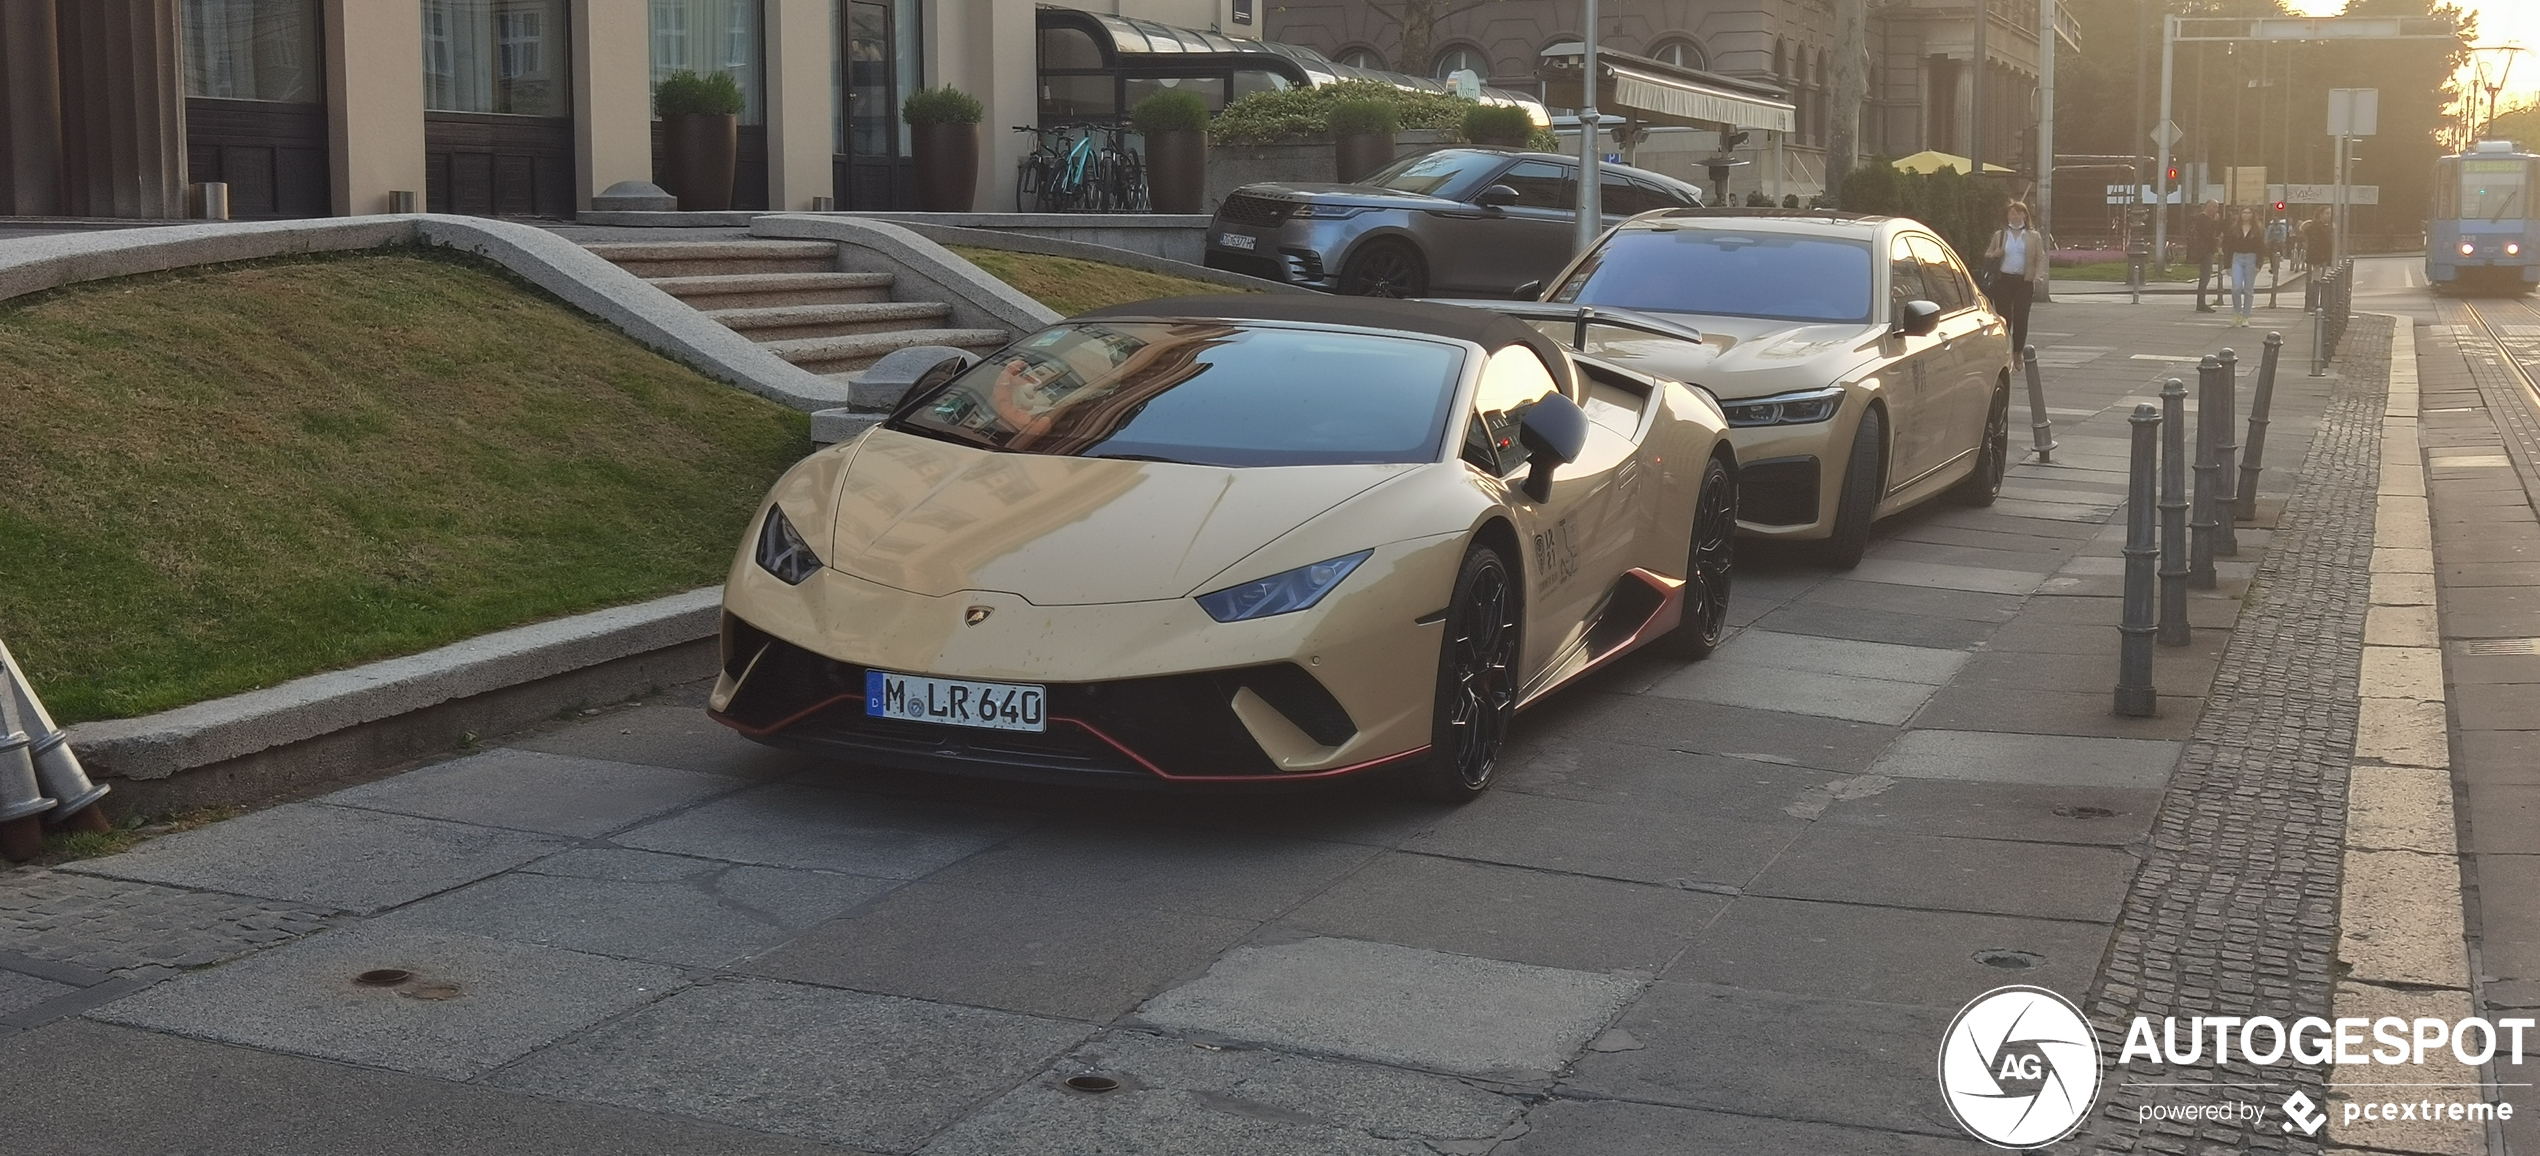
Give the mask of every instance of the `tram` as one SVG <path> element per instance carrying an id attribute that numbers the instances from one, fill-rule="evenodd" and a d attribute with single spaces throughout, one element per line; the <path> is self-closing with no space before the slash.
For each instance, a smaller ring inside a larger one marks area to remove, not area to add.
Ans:
<path id="1" fill-rule="evenodd" d="M 2531 213 L 2532 196 L 2540 190 L 2540 156 L 2521 151 L 2508 141 L 2479 141 L 2465 153 L 2437 159 L 2433 203 L 2427 230 L 2426 273 L 2437 292 L 2521 294 L 2540 283 L 2540 214 Z"/>

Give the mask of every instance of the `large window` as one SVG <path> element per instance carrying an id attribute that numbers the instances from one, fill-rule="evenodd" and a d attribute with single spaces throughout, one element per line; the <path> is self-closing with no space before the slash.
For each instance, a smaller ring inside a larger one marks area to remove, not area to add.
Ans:
<path id="1" fill-rule="evenodd" d="M 1744 233 L 1727 229 L 1668 228 L 1619 231 L 1575 270 L 1551 299 L 1560 302 L 1666 312 L 1752 317 L 1808 322 L 1866 323 L 1870 319 L 1871 257 L 1869 249 L 1860 243 L 1773 232 Z M 1927 263 L 1920 272 L 1927 278 L 1934 274 Z"/>
<path id="2" fill-rule="evenodd" d="M 422 0 L 422 40 L 427 110 L 560 117 L 571 115 L 571 57 L 568 39 L 569 11 L 567 0 Z"/>
<path id="3" fill-rule="evenodd" d="M 318 0 L 184 0 L 183 9 L 186 94 L 195 97 L 310 103 L 323 102 Z"/>
<path id="4" fill-rule="evenodd" d="M 760 0 L 650 0 L 650 78 L 656 86 L 673 71 L 686 69 L 703 76 L 721 72 L 732 76 L 744 98 L 740 124 L 764 123 L 763 63 Z"/>
<path id="5" fill-rule="evenodd" d="M 1708 68 L 1708 59 L 1698 43 L 1684 39 L 1670 39 L 1653 46 L 1647 54 L 1652 58 L 1680 68 L 1701 70 Z"/>
<path id="6" fill-rule="evenodd" d="M 1434 59 L 1431 76 L 1442 81 L 1458 70 L 1470 70 L 1486 82 L 1492 77 L 1492 64 L 1479 48 L 1471 45 L 1452 45 L 1438 53 Z"/>

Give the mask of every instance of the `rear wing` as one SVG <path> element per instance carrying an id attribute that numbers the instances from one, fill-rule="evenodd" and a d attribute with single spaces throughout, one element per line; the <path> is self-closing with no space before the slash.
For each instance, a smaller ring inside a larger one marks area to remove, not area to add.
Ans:
<path id="1" fill-rule="evenodd" d="M 1546 302 L 1429 298 L 1429 302 L 1488 310 L 1529 322 L 1549 321 L 1570 323 L 1572 330 L 1569 347 L 1575 352 L 1584 352 L 1590 326 L 1616 327 L 1697 344 L 1704 342 L 1700 332 L 1693 327 L 1632 310 Z"/>

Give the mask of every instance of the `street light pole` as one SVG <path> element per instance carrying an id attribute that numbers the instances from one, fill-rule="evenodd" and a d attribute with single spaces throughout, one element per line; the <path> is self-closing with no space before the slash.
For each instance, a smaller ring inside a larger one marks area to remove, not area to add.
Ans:
<path id="1" fill-rule="evenodd" d="M 2039 0 L 2039 64 L 2040 82 L 2037 138 L 2038 154 L 2035 222 L 2051 248 L 2054 159 L 2056 18 L 2059 0 Z M 2051 261 L 2046 278 L 2040 281 L 2039 300 L 2051 300 Z"/>
<path id="2" fill-rule="evenodd" d="M 1577 209 L 1576 250 L 1582 254 L 1591 247 L 1602 232 L 1600 185 L 1601 152 L 1598 139 L 1601 125 L 1597 104 L 1600 77 L 1597 52 L 1598 26 L 1598 0 L 1584 0 L 1582 74 L 1582 106 L 1578 111 L 1580 138 L 1580 176 Z"/>
<path id="3" fill-rule="evenodd" d="M 2167 150 L 2175 146 L 2171 143 L 2162 143 L 2153 160 L 2156 189 L 2154 209 L 2154 246 L 2150 264 L 2156 270 L 2166 268 L 2166 243 L 2170 186 L 2168 179 Z M 2177 16 L 2164 13 L 2159 123 L 2163 130 L 2173 123 L 2173 99 L 2174 51 Z"/>

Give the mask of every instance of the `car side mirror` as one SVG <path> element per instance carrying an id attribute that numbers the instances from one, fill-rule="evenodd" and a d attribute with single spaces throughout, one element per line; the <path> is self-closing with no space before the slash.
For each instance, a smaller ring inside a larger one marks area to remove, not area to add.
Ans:
<path id="1" fill-rule="evenodd" d="M 1521 199 L 1521 194 L 1513 187 L 1503 184 L 1493 184 L 1483 189 L 1475 196 L 1474 201 L 1479 206 L 1490 209 L 1498 209 L 1518 203 Z"/>
<path id="2" fill-rule="evenodd" d="M 859 410 L 890 410 L 895 417 L 909 399 L 918 397 L 978 365 L 980 357 L 973 352 L 949 346 L 915 346 L 891 352 L 851 378 L 849 386 L 850 404 Z"/>
<path id="3" fill-rule="evenodd" d="M 1520 424 L 1519 440 L 1530 453 L 1529 473 L 1523 485 L 1524 492 L 1536 502 L 1549 500 L 1555 468 L 1575 461 L 1584 448 L 1587 432 L 1587 420 L 1582 409 L 1565 395 L 1554 392 L 1531 406 Z"/>
<path id="4" fill-rule="evenodd" d="M 1936 330 L 1941 313 L 1941 307 L 1933 301 L 1917 299 L 1904 302 L 1894 323 L 1894 332 L 1906 336 L 1927 336 Z"/>
<path id="5" fill-rule="evenodd" d="M 1545 284 L 1543 279 L 1535 279 L 1524 283 L 1512 290 L 1512 298 L 1521 301 L 1534 301 L 1540 296 Z"/>

